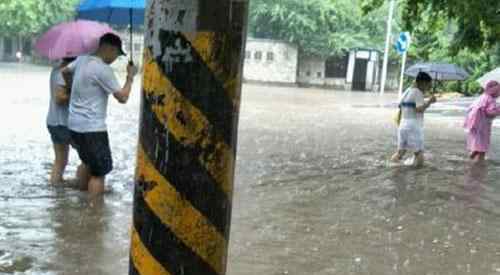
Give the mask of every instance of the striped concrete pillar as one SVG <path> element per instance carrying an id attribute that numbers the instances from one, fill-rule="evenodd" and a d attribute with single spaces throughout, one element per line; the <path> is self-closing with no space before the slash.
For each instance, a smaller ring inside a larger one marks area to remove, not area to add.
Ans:
<path id="1" fill-rule="evenodd" d="M 237 134 L 237 129 L 241 90 L 242 68 L 248 5 L 247 0 L 150 0 L 147 9 L 143 88 L 134 205 L 130 268 L 129 274 L 154 275 L 223 275 L 226 271 L 227 255 L 230 227 Z"/>

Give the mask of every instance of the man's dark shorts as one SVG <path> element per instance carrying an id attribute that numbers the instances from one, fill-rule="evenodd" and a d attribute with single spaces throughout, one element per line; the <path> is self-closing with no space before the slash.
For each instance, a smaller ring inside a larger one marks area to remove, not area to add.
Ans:
<path id="1" fill-rule="evenodd" d="M 71 137 L 70 130 L 65 126 L 52 126 L 48 125 L 47 127 L 50 134 L 51 138 L 53 144 L 63 145 L 67 145 L 71 144 Z"/>
<path id="2" fill-rule="evenodd" d="M 112 156 L 109 143 L 108 132 L 79 133 L 78 132 L 70 131 L 73 144 L 78 153 L 81 160 L 90 170 L 92 176 L 99 177 L 103 177 L 113 170 Z"/>

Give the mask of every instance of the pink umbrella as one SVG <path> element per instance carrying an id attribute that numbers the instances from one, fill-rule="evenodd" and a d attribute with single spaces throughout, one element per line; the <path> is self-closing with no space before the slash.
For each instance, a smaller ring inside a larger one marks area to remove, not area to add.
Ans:
<path id="1" fill-rule="evenodd" d="M 107 25 L 106 25 L 92 21 L 82 20 L 72 21 L 74 22 L 63 23 L 53 27 L 38 39 L 35 45 L 35 49 L 39 54 L 48 58 L 51 60 L 55 60 L 67 57 L 75 57 L 77 56 L 91 53 L 97 49 L 98 47 L 99 38 L 106 33 L 112 33 L 116 34 L 116 32 Z"/>

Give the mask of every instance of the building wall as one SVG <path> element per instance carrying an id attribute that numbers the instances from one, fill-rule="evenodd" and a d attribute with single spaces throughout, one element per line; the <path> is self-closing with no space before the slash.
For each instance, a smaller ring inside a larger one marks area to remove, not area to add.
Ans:
<path id="1" fill-rule="evenodd" d="M 354 78 L 354 73 L 356 58 L 356 51 L 350 51 L 349 56 L 349 61 L 347 73 L 346 82 L 348 85 L 351 86 Z M 350 90 L 350 87 L 348 89 Z"/>
<path id="2" fill-rule="evenodd" d="M 322 86 L 326 85 L 325 76 L 325 59 L 317 57 L 301 57 L 299 61 L 299 75 L 298 80 L 299 84 L 306 85 L 311 85 Z"/>
<path id="3" fill-rule="evenodd" d="M 245 55 L 244 78 L 247 81 L 267 82 L 289 84 L 295 84 L 297 81 L 298 49 L 296 46 L 283 42 L 269 40 L 249 38 L 247 41 Z M 258 58 L 260 54 L 260 59 Z"/>
<path id="4" fill-rule="evenodd" d="M 347 90 L 347 83 L 345 78 L 326 78 L 325 81 L 325 85 L 329 87 L 332 87 L 336 89 L 343 90 Z"/>

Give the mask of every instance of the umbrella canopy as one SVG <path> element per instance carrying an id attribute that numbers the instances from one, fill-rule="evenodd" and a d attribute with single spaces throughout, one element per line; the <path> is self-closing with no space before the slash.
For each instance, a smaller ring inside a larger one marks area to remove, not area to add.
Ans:
<path id="1" fill-rule="evenodd" d="M 126 26 L 131 25 L 143 25 L 145 16 L 145 0 L 83 0 L 77 8 L 78 18 L 103 22 L 106 22 L 113 25 Z"/>
<path id="2" fill-rule="evenodd" d="M 48 58 L 51 60 L 55 60 L 67 57 L 74 57 L 90 53 L 97 50 L 100 37 L 107 33 L 115 33 L 109 26 L 92 21 L 78 20 L 77 21 L 59 24 L 53 27 L 38 39 L 35 45 L 35 49 L 39 54 Z"/>
<path id="3" fill-rule="evenodd" d="M 445 81 L 449 81 L 464 80 L 468 78 L 469 74 L 463 69 L 454 64 L 438 63 L 420 63 L 410 67 L 406 70 L 405 75 L 413 77 L 417 76 L 419 72 L 425 72 L 429 74 L 434 80 Z"/>
<path id="4" fill-rule="evenodd" d="M 487 73 L 478 79 L 477 82 L 484 88 L 485 88 L 488 82 L 493 80 L 499 82 L 500 82 L 500 67 L 496 69 Z"/>
<path id="5" fill-rule="evenodd" d="M 131 53 L 130 58 L 131 62 L 133 58 L 133 29 L 134 25 L 143 25 L 145 18 L 145 0 L 83 0 L 78 7 L 77 12 L 77 17 L 83 19 L 105 22 L 117 26 L 130 26 L 130 51 Z"/>

